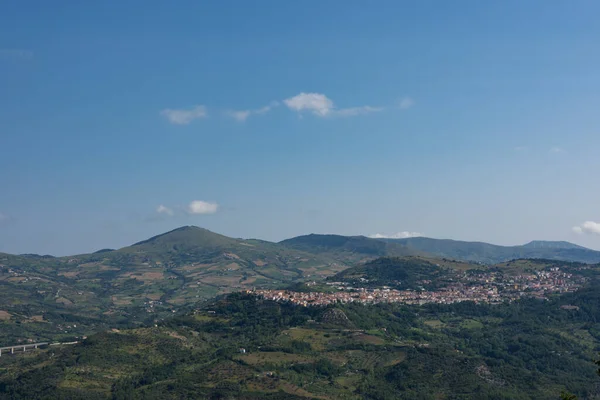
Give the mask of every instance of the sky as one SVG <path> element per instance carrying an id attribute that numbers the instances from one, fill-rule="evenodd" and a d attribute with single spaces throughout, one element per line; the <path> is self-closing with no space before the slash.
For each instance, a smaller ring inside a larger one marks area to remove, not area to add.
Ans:
<path id="1" fill-rule="evenodd" d="M 36 1 L 0 2 L 0 252 L 64 255 L 121 247 L 186 224 L 200 226 L 229 236 L 277 241 L 309 232 L 402 237 L 418 235 L 512 245 L 534 240 L 566 240 L 600 250 L 600 23 L 600 2 L 577 0 L 486 1 L 308 0 L 301 2 L 269 0 L 176 1 Z"/>

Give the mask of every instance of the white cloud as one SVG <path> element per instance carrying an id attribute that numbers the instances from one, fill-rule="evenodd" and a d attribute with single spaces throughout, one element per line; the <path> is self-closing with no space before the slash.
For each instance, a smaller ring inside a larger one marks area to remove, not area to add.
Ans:
<path id="1" fill-rule="evenodd" d="M 575 233 L 582 234 L 596 234 L 600 235 L 600 223 L 592 221 L 587 221 L 583 223 L 572 228 L 572 229 Z"/>
<path id="2" fill-rule="evenodd" d="M 279 102 L 277 101 L 273 101 L 268 105 L 253 111 L 253 113 L 261 115 L 266 113 L 270 111 L 274 108 L 279 106 Z"/>
<path id="3" fill-rule="evenodd" d="M 364 106 L 345 108 L 339 109 L 335 107 L 334 102 L 325 95 L 318 93 L 305 93 L 303 92 L 295 96 L 284 100 L 284 104 L 291 110 L 299 113 L 308 112 L 320 117 L 335 116 L 345 117 L 368 114 L 369 113 L 382 111 L 384 107 L 374 107 L 366 105 Z"/>
<path id="4" fill-rule="evenodd" d="M 165 206 L 161 204 L 157 207 L 156 212 L 160 214 L 164 214 L 168 216 L 172 216 L 174 215 L 174 211 L 172 209 Z"/>
<path id="5" fill-rule="evenodd" d="M 398 105 L 399 108 L 402 109 L 408 109 L 412 107 L 415 103 L 413 99 L 409 97 L 405 97 L 401 99 Z"/>
<path id="6" fill-rule="evenodd" d="M 243 122 L 250 116 L 251 112 L 251 110 L 244 110 L 240 111 L 230 111 L 226 112 L 227 115 L 237 120 L 238 121 Z"/>
<path id="7" fill-rule="evenodd" d="M 187 209 L 188 213 L 193 214 L 212 214 L 216 213 L 219 207 L 217 203 L 206 202 L 199 200 L 194 200 L 188 205 Z"/>
<path id="8" fill-rule="evenodd" d="M 524 152 L 528 150 L 529 149 L 525 146 L 518 146 L 514 148 L 514 151 L 519 152 Z"/>
<path id="9" fill-rule="evenodd" d="M 303 92 L 295 96 L 284 100 L 285 105 L 290 109 L 297 112 L 309 111 L 316 115 L 323 117 L 329 115 L 333 109 L 334 106 L 333 101 L 323 94 L 315 93 L 305 93 Z"/>
<path id="10" fill-rule="evenodd" d="M 258 109 L 250 110 L 241 110 L 235 111 L 237 110 L 227 111 L 225 114 L 237 120 L 237 121 L 244 122 L 249 116 L 254 115 L 263 115 L 267 113 L 280 104 L 275 101 L 267 105 Z"/>
<path id="11" fill-rule="evenodd" d="M 343 109 L 338 110 L 334 111 L 335 115 L 344 116 L 353 116 L 366 114 L 374 112 L 379 112 L 385 109 L 381 107 L 361 106 L 363 107 L 355 107 Z"/>
<path id="12" fill-rule="evenodd" d="M 161 115 L 165 117 L 173 124 L 182 125 L 186 125 L 192 122 L 193 120 L 207 117 L 207 111 L 205 106 L 201 105 L 197 105 L 189 109 L 165 109 L 160 112 Z"/>
<path id="13" fill-rule="evenodd" d="M 386 234 L 378 233 L 370 235 L 369 236 L 370 238 L 379 239 L 401 239 L 424 236 L 422 234 L 417 232 L 403 231 L 404 232 L 400 232 L 392 234 Z"/>

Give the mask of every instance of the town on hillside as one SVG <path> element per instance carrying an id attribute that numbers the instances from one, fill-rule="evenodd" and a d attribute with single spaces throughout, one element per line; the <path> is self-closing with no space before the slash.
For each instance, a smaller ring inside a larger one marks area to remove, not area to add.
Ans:
<path id="1" fill-rule="evenodd" d="M 495 304 L 507 301 L 511 302 L 523 297 L 534 297 L 540 299 L 547 299 L 547 295 L 554 293 L 564 293 L 576 291 L 586 282 L 586 278 L 566 272 L 561 271 L 559 267 L 553 267 L 546 271 L 536 271 L 535 273 L 506 276 L 496 272 L 458 275 L 456 279 L 445 286 L 436 290 L 426 290 L 422 288 L 411 290 L 399 290 L 388 286 L 376 287 L 358 287 L 346 282 L 328 282 L 327 284 L 337 290 L 333 292 L 299 292 L 286 290 L 260 289 L 248 290 L 247 292 L 265 299 L 281 302 L 289 302 L 302 306 L 319 306 L 340 303 L 349 303 L 353 302 L 365 304 L 388 303 L 399 303 L 420 305 L 429 303 L 448 304 L 467 301 Z M 361 279 L 365 284 L 369 281 L 365 279 Z M 423 284 L 430 283 L 424 280 Z"/>

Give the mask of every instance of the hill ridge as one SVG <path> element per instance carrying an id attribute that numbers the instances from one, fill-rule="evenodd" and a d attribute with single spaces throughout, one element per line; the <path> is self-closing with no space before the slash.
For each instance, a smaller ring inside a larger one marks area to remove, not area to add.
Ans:
<path id="1" fill-rule="evenodd" d="M 600 251 L 590 249 L 564 241 L 549 241 L 535 240 L 522 245 L 510 246 L 499 245 L 476 241 L 472 242 L 452 239 L 439 239 L 424 237 L 403 238 L 399 239 L 373 238 L 362 236 L 347 236 L 331 234 L 313 234 L 303 235 L 281 241 L 279 244 L 299 250 L 319 254 L 329 252 L 337 255 L 346 254 L 349 260 L 356 261 L 357 254 L 368 257 L 419 255 L 425 255 L 486 264 L 494 264 L 514 259 L 529 258 L 544 259 L 590 263 L 600 263 Z"/>

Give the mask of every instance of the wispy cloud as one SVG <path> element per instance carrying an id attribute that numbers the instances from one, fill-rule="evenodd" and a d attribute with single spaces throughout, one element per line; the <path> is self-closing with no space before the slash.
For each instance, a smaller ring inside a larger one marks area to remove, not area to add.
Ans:
<path id="1" fill-rule="evenodd" d="M 7 221 L 9 218 L 8 216 L 0 212 L 0 223 Z"/>
<path id="2" fill-rule="evenodd" d="M 11 60 L 27 60 L 33 58 L 34 54 L 32 51 L 23 49 L 0 49 L 0 59 Z"/>
<path id="3" fill-rule="evenodd" d="M 162 221 L 168 218 L 180 218 L 193 215 L 212 214 L 216 213 L 219 209 L 218 203 L 199 200 L 194 200 L 185 206 L 177 205 L 179 206 L 169 206 L 161 204 L 155 208 L 155 213 L 145 218 L 147 221 L 151 222 Z"/>
<path id="4" fill-rule="evenodd" d="M 200 200 L 193 200 L 188 206 L 186 211 L 190 214 L 213 214 L 217 212 L 219 207 L 217 203 L 212 202 L 208 202 Z"/>
<path id="5" fill-rule="evenodd" d="M 415 103 L 413 99 L 409 97 L 405 97 L 401 99 L 398 105 L 399 108 L 404 110 L 407 109 L 411 108 Z"/>
<path id="6" fill-rule="evenodd" d="M 169 216 L 173 216 L 174 214 L 174 210 L 161 204 L 157 207 L 156 212 L 159 214 L 161 214 Z"/>
<path id="7" fill-rule="evenodd" d="M 226 111 L 226 115 L 237 120 L 238 121 L 243 122 L 252 115 L 263 115 L 267 113 L 277 106 L 279 106 L 279 102 L 275 101 L 270 103 L 270 104 L 260 108 L 251 110 L 234 110 Z"/>
<path id="8" fill-rule="evenodd" d="M 348 116 L 353 116 L 366 114 L 370 113 L 383 111 L 385 108 L 381 107 L 361 106 L 363 107 L 355 107 L 336 110 L 334 112 L 335 115 L 347 117 Z"/>
<path id="9" fill-rule="evenodd" d="M 579 225 L 573 227 L 572 230 L 577 233 L 580 234 L 595 234 L 600 235 L 600 223 L 592 221 L 586 221 Z"/>
<path id="10" fill-rule="evenodd" d="M 243 122 L 250 116 L 251 112 L 250 110 L 243 110 L 235 111 L 231 110 L 233 111 L 227 111 L 226 114 L 232 118 L 236 119 L 238 121 Z"/>
<path id="11" fill-rule="evenodd" d="M 514 151 L 517 152 L 524 152 L 528 150 L 528 147 L 524 146 L 516 146 L 515 148 L 514 146 Z"/>
<path id="12" fill-rule="evenodd" d="M 208 116 L 206 107 L 202 105 L 196 105 L 189 109 L 165 109 L 160 112 L 161 115 L 165 117 L 173 124 L 181 125 L 185 125 L 190 124 L 193 120 L 198 119 L 204 118 Z"/>
<path id="13" fill-rule="evenodd" d="M 370 238 L 381 239 L 401 239 L 424 236 L 420 233 L 416 232 L 405 231 L 395 233 L 391 234 L 379 233 L 369 235 Z"/>
<path id="14" fill-rule="evenodd" d="M 554 147 L 552 147 L 549 151 L 550 154 L 558 154 L 563 153 L 565 152 L 563 148 L 556 146 Z"/>
<path id="15" fill-rule="evenodd" d="M 345 117 L 368 114 L 370 113 L 382 111 L 384 107 L 362 106 L 339 109 L 335 107 L 334 102 L 325 95 L 320 93 L 306 93 L 302 92 L 302 93 L 284 100 L 284 104 L 291 110 L 300 113 L 308 112 L 320 117 L 337 116 Z"/>
<path id="16" fill-rule="evenodd" d="M 308 113 L 320 117 L 349 117 L 369 114 L 393 109 L 397 109 L 405 110 L 411 108 L 415 103 L 413 99 L 409 97 L 405 97 L 400 99 L 397 104 L 390 106 L 377 106 L 365 105 L 343 108 L 338 108 L 333 101 L 324 94 L 314 92 L 308 93 L 302 92 L 294 96 L 281 101 L 289 109 L 301 115 Z M 206 107 L 202 105 L 198 105 L 188 109 L 164 109 L 159 113 L 164 117 L 168 119 L 171 123 L 179 125 L 185 125 L 190 124 L 193 120 L 207 117 L 208 113 Z M 274 101 L 260 108 L 239 110 L 224 110 L 221 115 L 243 122 L 253 115 L 264 115 L 280 105 L 279 101 Z"/>
<path id="17" fill-rule="evenodd" d="M 274 101 L 270 103 L 270 104 L 258 109 L 253 111 L 254 114 L 262 115 L 269 112 L 270 111 L 274 108 L 279 106 L 280 103 L 278 101 Z"/>

